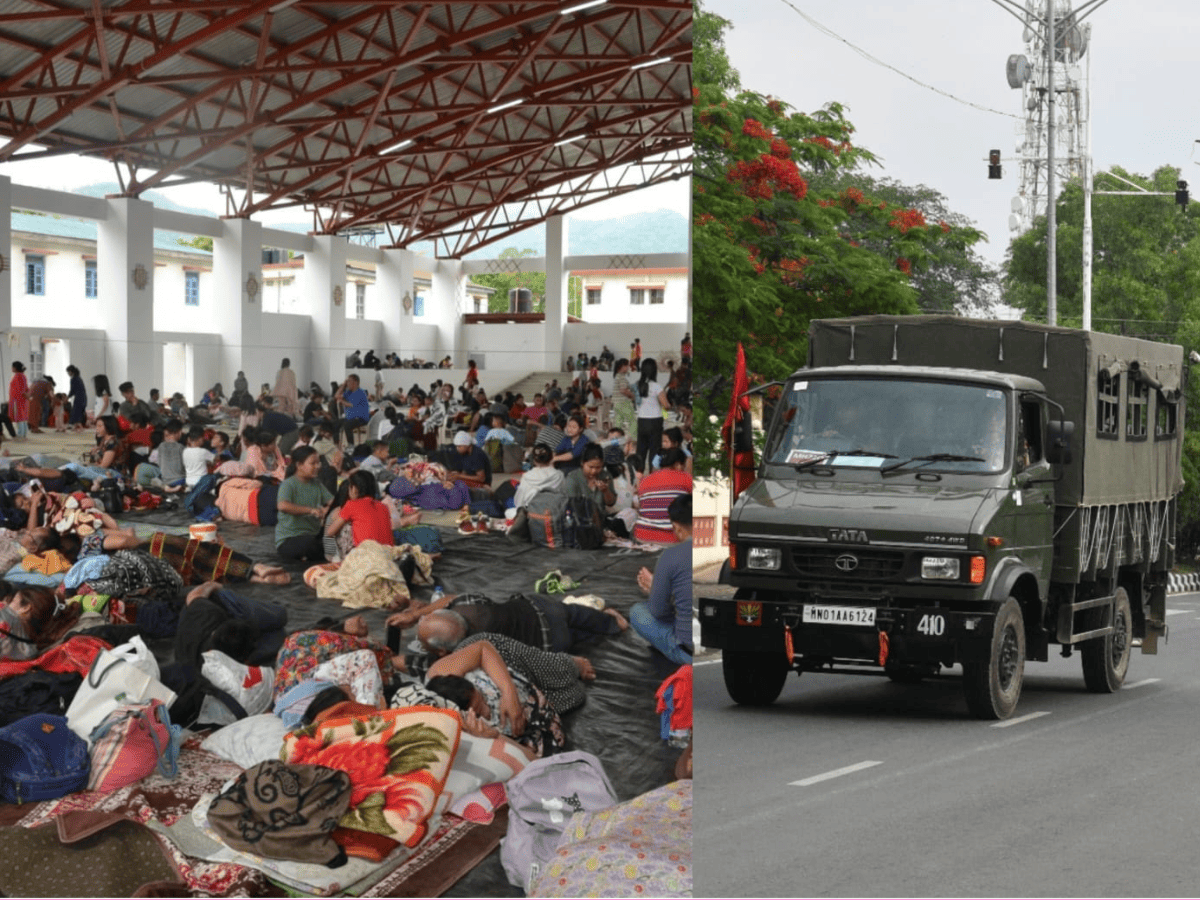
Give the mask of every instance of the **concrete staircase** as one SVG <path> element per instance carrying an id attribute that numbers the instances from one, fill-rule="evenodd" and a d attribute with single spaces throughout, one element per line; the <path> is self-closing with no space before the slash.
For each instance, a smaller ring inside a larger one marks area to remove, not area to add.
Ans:
<path id="1" fill-rule="evenodd" d="M 534 395 L 544 390 L 545 385 L 553 380 L 558 379 L 559 387 L 564 389 L 570 385 L 573 378 L 573 373 L 563 372 L 533 372 L 522 379 L 510 385 L 487 387 L 490 396 L 494 396 L 497 392 L 512 391 L 514 395 L 518 393 L 523 394 L 526 404 L 532 404 Z M 487 386 L 486 380 L 482 376 L 486 373 L 481 373 L 481 380 Z"/>

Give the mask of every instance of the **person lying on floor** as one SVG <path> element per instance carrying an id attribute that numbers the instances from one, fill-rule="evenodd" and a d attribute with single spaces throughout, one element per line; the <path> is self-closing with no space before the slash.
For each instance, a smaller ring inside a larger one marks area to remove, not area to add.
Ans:
<path id="1" fill-rule="evenodd" d="M 78 603 L 61 603 L 48 588 L 24 586 L 14 592 L 8 582 L 0 582 L 0 598 L 8 600 L 0 609 L 0 658 L 19 660 L 33 659 L 67 632 L 80 619 L 81 607 Z"/>
<path id="2" fill-rule="evenodd" d="M 301 681 L 308 680 L 312 671 L 322 663 L 341 655 L 367 649 L 373 652 L 379 665 L 381 677 L 385 686 L 398 682 L 398 674 L 404 671 L 405 659 L 401 656 L 395 656 L 389 648 L 370 639 L 368 626 L 363 616 L 355 615 L 340 623 L 329 621 L 310 628 L 287 635 L 275 659 L 275 680 L 273 700 L 277 700 L 286 691 Z"/>
<path id="3" fill-rule="evenodd" d="M 217 650 L 237 661 L 251 666 L 272 665 L 285 639 L 284 627 L 287 622 L 287 610 L 278 604 L 240 596 L 226 589 L 217 581 L 209 581 L 195 587 L 187 594 L 174 640 L 175 662 L 191 664 L 198 669 L 202 666 L 202 654 L 209 650 Z"/>
<path id="4" fill-rule="evenodd" d="M 486 644 L 495 649 L 510 672 L 521 677 L 545 694 L 553 709 L 563 715 L 582 705 L 587 698 L 583 683 L 595 680 L 596 674 L 591 662 L 583 656 L 573 656 L 564 652 L 546 652 L 501 634 L 483 632 L 473 635 L 461 642 L 451 654 L 444 656 L 424 671 L 425 678 L 431 677 L 439 665 L 461 654 L 470 653 L 476 644 Z M 420 667 L 409 664 L 407 668 L 409 675 L 421 675 Z M 441 673 L 449 671 L 442 666 Z"/>
<path id="5" fill-rule="evenodd" d="M 549 755 L 565 748 L 565 736 L 559 714 L 538 688 L 518 673 L 511 672 L 494 646 L 484 640 L 445 655 L 430 667 L 425 685 L 435 693 L 451 701 L 466 713 L 471 713 L 504 736 L 511 738 L 532 752 L 532 758 Z"/>
<path id="6" fill-rule="evenodd" d="M 598 611 L 588 606 L 563 603 L 560 599 L 538 595 L 532 597 L 516 594 L 501 603 L 479 594 L 447 595 L 431 604 L 398 612 L 388 617 L 387 624 L 404 630 L 417 623 L 417 638 L 426 651 L 436 657 L 443 656 L 457 648 L 467 637 L 484 632 L 500 634 L 548 652 L 564 652 L 577 644 L 605 636 L 618 634 L 629 627 L 628 621 L 613 608 Z"/>
<path id="7" fill-rule="evenodd" d="M 29 497 L 29 526 L 34 527 L 45 526 L 59 538 L 59 542 L 54 545 L 73 561 L 81 555 L 91 555 L 136 547 L 139 542 L 132 527 L 123 530 L 113 517 L 99 507 L 89 498 L 80 500 L 72 495 L 46 491 L 39 482 L 33 481 Z"/>

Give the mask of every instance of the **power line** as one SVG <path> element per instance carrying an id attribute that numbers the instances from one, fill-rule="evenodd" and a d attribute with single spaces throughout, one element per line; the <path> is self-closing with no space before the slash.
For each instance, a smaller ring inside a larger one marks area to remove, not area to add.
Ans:
<path id="1" fill-rule="evenodd" d="M 993 109 L 962 98 L 922 81 L 894 66 L 874 56 L 831 30 L 800 9 L 790 0 L 780 0 L 820 32 L 831 38 L 841 42 L 867 60 L 892 71 L 919 86 L 959 103 L 978 110 L 1015 119 L 1023 118 L 1014 114 Z"/>

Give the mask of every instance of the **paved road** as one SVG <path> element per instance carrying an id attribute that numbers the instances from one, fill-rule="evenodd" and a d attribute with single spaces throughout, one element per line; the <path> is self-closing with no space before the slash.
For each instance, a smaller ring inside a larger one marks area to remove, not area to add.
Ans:
<path id="1" fill-rule="evenodd" d="M 876 896 L 1028 897 L 1196 896 L 1200 831 L 1200 593 L 1169 597 L 1170 642 L 1154 657 L 1134 652 L 1125 688 L 1114 695 L 1092 695 L 1084 689 L 1079 656 L 1027 664 L 1023 694 L 1014 719 L 1000 725 L 968 719 L 957 673 L 915 686 L 894 685 L 885 679 L 845 675 L 793 675 L 774 706 L 758 710 L 735 707 L 725 694 L 719 662 L 695 668 L 696 791 L 694 847 L 696 896 Z"/>

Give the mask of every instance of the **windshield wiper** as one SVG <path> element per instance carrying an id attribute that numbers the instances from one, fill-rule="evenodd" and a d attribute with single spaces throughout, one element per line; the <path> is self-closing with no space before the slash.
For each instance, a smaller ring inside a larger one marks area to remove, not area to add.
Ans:
<path id="1" fill-rule="evenodd" d="M 983 458 L 978 457 L 944 453 L 912 457 L 908 459 L 881 467 L 880 472 L 885 475 L 911 463 L 920 461 L 924 464 L 936 462 L 985 462 Z"/>
<path id="2" fill-rule="evenodd" d="M 817 457 L 794 465 L 796 471 L 802 471 L 841 456 L 852 457 L 875 457 L 891 459 L 895 459 L 896 455 L 870 450 L 860 449 L 839 451 L 835 450 L 828 451 Z"/>

